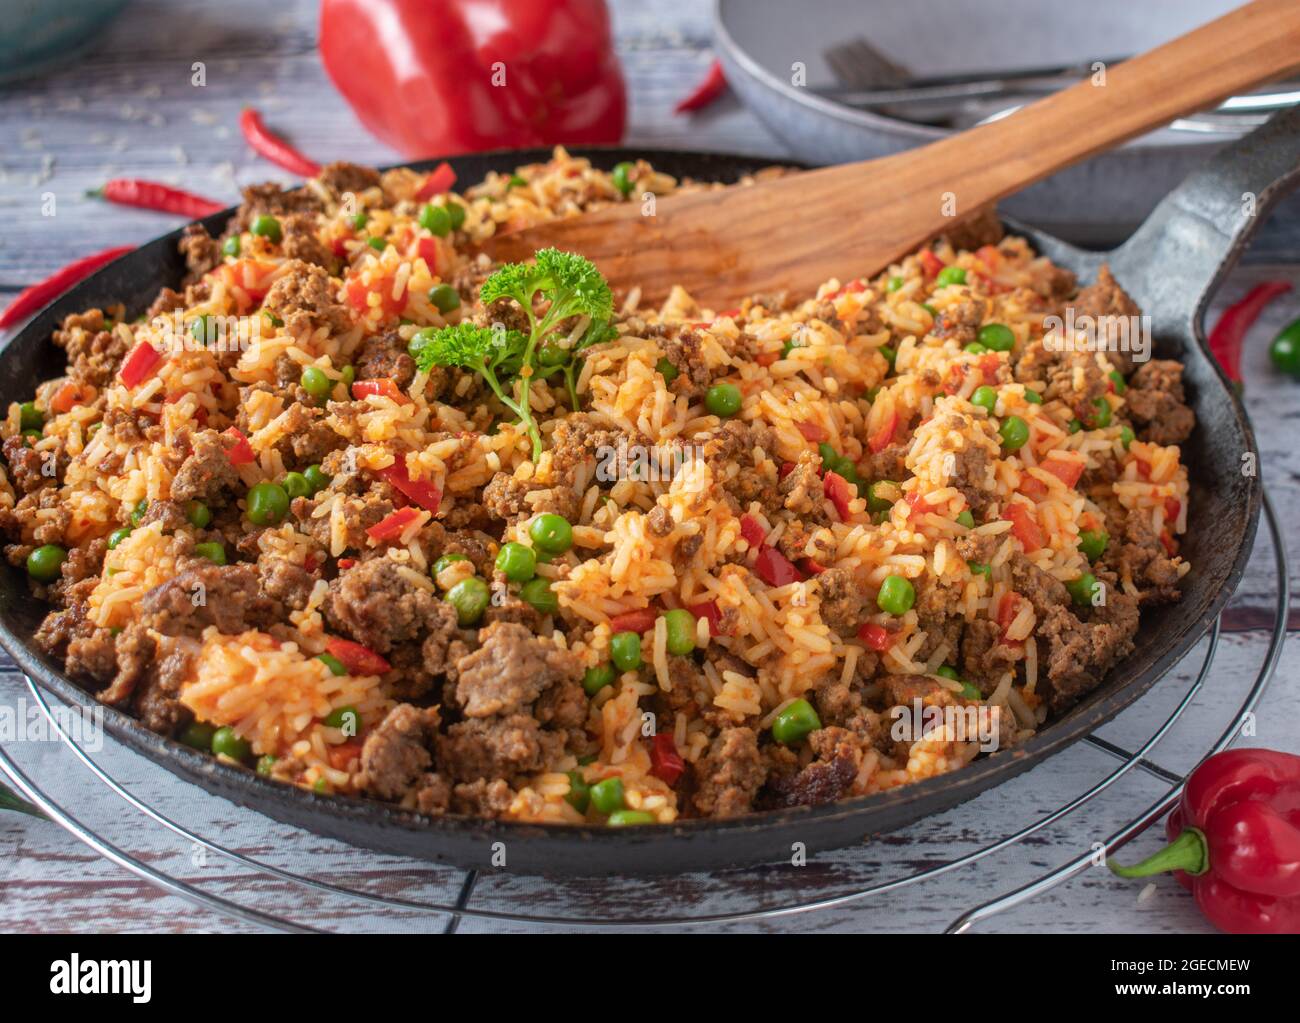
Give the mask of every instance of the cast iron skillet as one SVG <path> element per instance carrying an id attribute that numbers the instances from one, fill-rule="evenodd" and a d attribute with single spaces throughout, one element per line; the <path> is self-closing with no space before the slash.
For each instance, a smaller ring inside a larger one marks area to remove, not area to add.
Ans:
<path id="1" fill-rule="evenodd" d="M 679 872 L 785 859 L 796 841 L 812 851 L 845 846 L 946 809 L 1025 770 L 1098 727 L 1147 690 L 1203 635 L 1236 586 L 1251 550 L 1260 508 L 1260 491 L 1241 470 L 1243 453 L 1256 450 L 1253 434 L 1240 404 L 1206 353 L 1202 319 L 1208 296 L 1235 260 L 1260 218 L 1300 173 L 1300 112 L 1289 112 L 1233 146 L 1172 193 L 1128 243 L 1108 255 L 1084 252 L 1021 225 L 1009 224 L 1048 256 L 1090 282 L 1103 259 L 1152 319 L 1157 356 L 1181 358 L 1198 428 L 1183 449 L 1191 480 L 1190 521 L 1183 549 L 1193 564 L 1179 604 L 1144 612 L 1137 650 L 1080 704 L 1014 751 L 982 759 L 957 773 L 872 796 L 725 821 L 691 820 L 670 826 L 620 829 L 536 825 L 452 817 L 426 819 L 371 801 L 318 795 L 267 781 L 152 733 L 126 714 L 105 708 L 106 727 L 113 736 L 192 783 L 278 820 L 369 848 L 479 869 L 500 868 L 519 873 L 577 874 Z M 132 316 L 146 309 L 162 285 L 175 286 L 183 274 L 176 232 L 154 241 L 96 273 L 43 311 L 0 354 L 0 404 L 28 399 L 36 382 L 61 373 L 64 364 L 49 335 L 66 314 L 122 300 Z M 31 598 L 23 574 L 5 565 L 0 572 L 0 641 L 27 674 L 56 696 L 78 707 L 99 707 L 93 696 L 62 675 L 61 665 L 34 649 L 30 637 L 47 610 Z M 576 151 L 604 168 L 642 155 L 673 175 L 728 181 L 765 164 L 756 158 L 692 152 L 600 149 Z M 488 171 L 546 159 L 549 153 L 536 150 L 460 157 L 451 160 L 461 182 L 477 182 Z M 1256 216 L 1243 217 L 1243 193 L 1255 195 Z M 216 234 L 230 213 L 224 211 L 204 221 Z"/>

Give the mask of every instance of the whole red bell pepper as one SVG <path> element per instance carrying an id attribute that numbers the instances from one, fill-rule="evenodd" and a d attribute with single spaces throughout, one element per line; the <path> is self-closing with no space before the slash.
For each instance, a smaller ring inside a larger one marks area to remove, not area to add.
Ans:
<path id="1" fill-rule="evenodd" d="M 1231 933 L 1300 933 L 1300 756 L 1261 749 L 1233 749 L 1210 757 L 1192 772 L 1178 804 L 1166 820 L 1166 833 L 1171 845 L 1131 868 L 1108 864 L 1118 876 L 1136 878 L 1172 870 L 1179 882 L 1191 890 L 1203 914 L 1220 930 Z"/>
<path id="2" fill-rule="evenodd" d="M 613 143 L 621 139 L 626 119 L 626 89 L 613 45 L 605 0 L 322 0 L 320 22 L 320 51 L 326 71 L 364 125 L 375 135 L 410 159 L 524 145 Z"/>

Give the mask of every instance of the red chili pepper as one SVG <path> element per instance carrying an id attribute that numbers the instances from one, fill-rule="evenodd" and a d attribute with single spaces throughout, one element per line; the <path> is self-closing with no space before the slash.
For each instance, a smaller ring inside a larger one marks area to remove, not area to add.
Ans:
<path id="1" fill-rule="evenodd" d="M 125 359 L 119 372 L 120 380 L 129 388 L 133 388 L 149 377 L 162 360 L 162 354 L 147 341 L 139 341 Z"/>
<path id="2" fill-rule="evenodd" d="M 409 402 L 409 398 L 392 379 L 385 378 L 383 379 L 355 381 L 351 387 L 352 398 L 359 400 L 369 396 L 384 396 L 399 402 Z"/>
<path id="3" fill-rule="evenodd" d="M 240 113 L 239 124 L 242 133 L 251 148 L 265 159 L 290 172 L 305 177 L 315 177 L 320 173 L 321 165 L 307 157 L 269 130 L 264 123 L 259 112 L 254 109 L 245 107 Z"/>
<path id="4" fill-rule="evenodd" d="M 390 663 L 379 654 L 358 643 L 337 637 L 331 637 L 326 644 L 326 650 L 340 661 L 352 675 L 381 675 L 392 669 Z"/>
<path id="5" fill-rule="evenodd" d="M 693 605 L 688 605 L 687 609 L 698 618 L 703 618 L 707 619 L 711 636 L 723 635 L 721 626 L 723 614 L 716 601 L 712 600 Z"/>
<path id="6" fill-rule="evenodd" d="M 727 84 L 721 62 L 715 59 L 710 65 L 704 76 L 687 96 L 679 101 L 674 108 L 674 112 L 678 114 L 697 111 L 709 105 L 721 96 L 726 89 Z"/>
<path id="7" fill-rule="evenodd" d="M 755 571 L 766 584 L 773 587 L 781 587 L 797 581 L 801 581 L 804 577 L 797 567 L 784 556 L 780 551 L 773 547 L 765 547 L 760 550 L 754 566 Z"/>
<path id="8" fill-rule="evenodd" d="M 655 610 L 647 608 L 622 613 L 611 618 L 609 624 L 612 633 L 631 632 L 642 634 L 654 628 L 655 621 L 658 616 Z"/>
<path id="9" fill-rule="evenodd" d="M 75 261 L 57 271 L 49 277 L 21 291 L 0 314 L 0 329 L 6 328 L 15 322 L 40 309 L 73 285 L 104 265 L 133 250 L 133 246 L 116 246 Z"/>
<path id="10" fill-rule="evenodd" d="M 377 474 L 394 488 L 416 504 L 434 514 L 438 511 L 441 499 L 441 491 L 428 481 L 411 479 L 407 470 L 404 457 L 399 456 L 393 465 L 381 470 Z"/>
<path id="11" fill-rule="evenodd" d="M 88 196 L 101 198 L 116 204 L 182 215 L 190 219 L 201 219 L 224 209 L 225 205 L 190 192 L 157 182 L 140 179 L 115 178 L 108 181 L 99 189 L 88 192 Z"/>
<path id="12" fill-rule="evenodd" d="M 1264 310 L 1275 298 L 1291 290 L 1291 283 L 1283 281 L 1270 281 L 1255 285 L 1244 298 L 1225 309 L 1210 333 L 1208 343 L 1211 351 L 1230 380 L 1240 382 L 1240 358 L 1245 335 Z"/>
<path id="13" fill-rule="evenodd" d="M 411 522 L 418 518 L 419 512 L 416 508 L 408 506 L 392 513 L 373 526 L 366 529 L 366 534 L 376 541 L 381 541 L 399 536 Z"/>
<path id="14" fill-rule="evenodd" d="M 672 736 L 664 733 L 658 733 L 652 738 L 650 757 L 652 766 L 650 773 L 670 786 L 675 785 L 685 769 L 685 763 L 677 750 Z"/>
<path id="15" fill-rule="evenodd" d="M 746 514 L 741 516 L 740 523 L 742 536 L 752 548 L 760 548 L 766 537 L 766 532 L 757 518 L 752 515 Z"/>
<path id="16" fill-rule="evenodd" d="M 318 47 L 326 70 L 365 127 L 409 159 L 501 148 L 618 142 L 626 122 L 626 91 L 613 41 L 608 10 L 601 0 L 350 0 L 322 0 Z"/>
<path id="17" fill-rule="evenodd" d="M 446 193 L 453 187 L 457 179 L 455 172 L 448 163 L 442 162 L 430 172 L 416 194 L 416 199 L 420 201 L 426 201 L 434 196 Z"/>
<path id="18" fill-rule="evenodd" d="M 892 441 L 899 422 L 899 418 L 896 412 L 891 412 L 883 426 L 874 434 L 869 437 L 869 447 L 873 453 L 878 453 L 886 448 Z"/>
<path id="19" fill-rule="evenodd" d="M 234 437 L 236 442 L 226 453 L 231 466 L 238 466 L 254 462 L 256 457 L 246 436 L 236 427 L 232 426 L 226 430 L 225 434 Z"/>
<path id="20" fill-rule="evenodd" d="M 1026 553 L 1032 553 L 1044 547 L 1045 538 L 1029 505 L 1015 500 L 1007 504 L 1003 517 L 1012 523 L 1012 533 L 1021 543 Z"/>
<path id="21" fill-rule="evenodd" d="M 1166 835 L 1171 845 L 1138 864 L 1126 868 L 1109 861 L 1110 870 L 1123 878 L 1140 878 L 1173 870 L 1178 881 L 1192 892 L 1201 911 L 1218 929 L 1230 933 L 1300 933 L 1300 756 L 1262 749 L 1233 749 L 1211 756 L 1191 773 L 1177 805 L 1166 820 Z"/>
<path id="22" fill-rule="evenodd" d="M 895 636 L 882 626 L 877 624 L 868 622 L 863 624 L 858 631 L 858 638 L 864 642 L 870 648 L 878 652 L 884 652 L 892 646 Z"/>
<path id="23" fill-rule="evenodd" d="M 796 426 L 805 439 L 814 442 L 821 442 L 827 440 L 829 434 L 823 427 L 818 424 L 810 422 L 797 422 Z"/>

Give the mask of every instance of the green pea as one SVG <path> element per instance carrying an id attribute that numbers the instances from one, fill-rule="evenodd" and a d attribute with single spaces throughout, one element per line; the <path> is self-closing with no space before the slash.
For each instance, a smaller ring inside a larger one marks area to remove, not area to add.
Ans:
<path id="1" fill-rule="evenodd" d="M 711 413 L 723 418 L 728 418 L 739 412 L 742 404 L 742 396 L 740 390 L 733 384 L 720 384 L 709 388 L 705 396 L 705 407 Z"/>
<path id="2" fill-rule="evenodd" d="M 1041 395 L 1036 391 L 1029 388 L 1024 388 L 1024 397 L 1027 403 L 1036 404 L 1042 404 L 1043 400 Z"/>
<path id="3" fill-rule="evenodd" d="M 1134 432 L 1128 425 L 1121 426 L 1120 437 L 1123 448 L 1127 450 L 1135 438 Z"/>
<path id="4" fill-rule="evenodd" d="M 418 215 L 418 221 L 420 225 L 438 237 L 446 237 L 452 229 L 450 214 L 441 206 L 429 203 L 422 206 Z"/>
<path id="5" fill-rule="evenodd" d="M 681 656 L 691 654 L 695 650 L 696 618 L 689 610 L 679 608 L 667 611 L 664 616 L 666 623 L 666 647 L 669 654 Z"/>
<path id="6" fill-rule="evenodd" d="M 985 409 L 989 414 L 993 414 L 998 398 L 998 392 L 994 387 L 987 385 L 982 385 L 973 392 L 970 398 L 971 404 Z"/>
<path id="7" fill-rule="evenodd" d="M 1103 397 L 1094 400 L 1093 405 L 1096 411 L 1092 421 L 1095 428 L 1104 428 L 1110 425 L 1112 418 L 1112 410 L 1109 402 Z"/>
<path id="8" fill-rule="evenodd" d="M 932 320 L 937 320 L 939 315 L 938 310 L 932 305 L 928 303 L 920 303 L 921 308 L 923 309 L 931 316 Z"/>
<path id="9" fill-rule="evenodd" d="M 979 688 L 968 682 L 963 682 L 960 694 L 962 698 L 969 700 L 983 700 L 983 695 Z"/>
<path id="10" fill-rule="evenodd" d="M 301 373 L 300 383 L 310 396 L 318 400 L 327 398 L 333 389 L 334 383 L 321 368 L 314 366 L 306 366 Z"/>
<path id="11" fill-rule="evenodd" d="M 982 344 L 991 351 L 1000 352 L 1009 352 L 1014 347 L 1015 337 L 1011 329 L 1003 323 L 991 323 L 980 328 L 977 337 L 978 342 Z"/>
<path id="12" fill-rule="evenodd" d="M 606 824 L 611 827 L 617 827 L 652 824 L 657 823 L 655 816 L 647 811 L 627 810 L 619 810 L 609 815 Z"/>
<path id="13" fill-rule="evenodd" d="M 821 722 L 815 710 L 807 700 L 801 698 L 793 701 L 778 714 L 771 727 L 771 733 L 774 740 L 788 746 L 799 743 L 810 733 L 821 728 Z"/>
<path id="14" fill-rule="evenodd" d="M 239 257 L 241 250 L 241 240 L 240 236 L 236 234 L 229 237 L 222 243 L 222 251 L 224 255 L 231 257 Z"/>
<path id="15" fill-rule="evenodd" d="M 986 346 L 978 342 L 969 342 L 963 349 L 966 353 L 979 355 L 987 352 L 988 350 Z"/>
<path id="16" fill-rule="evenodd" d="M 134 507 L 130 515 L 130 522 L 132 526 L 139 526 L 148 510 L 148 501 L 142 498 Z"/>
<path id="17" fill-rule="evenodd" d="M 598 666 L 586 669 L 583 678 L 583 688 L 589 697 L 593 697 L 598 694 L 600 690 L 612 684 L 617 676 L 616 669 L 610 664 L 606 663 Z"/>
<path id="18" fill-rule="evenodd" d="M 1010 451 L 1019 450 L 1029 439 L 1029 428 L 1026 421 L 1015 415 L 1004 418 L 999 431 L 1003 447 Z"/>
<path id="19" fill-rule="evenodd" d="M 289 508 L 289 498 L 284 488 L 275 483 L 264 482 L 253 485 L 248 492 L 246 502 L 246 514 L 249 521 L 257 525 L 276 525 L 283 519 Z"/>
<path id="20" fill-rule="evenodd" d="M 1078 548 L 1087 558 L 1091 562 L 1095 562 L 1104 552 L 1108 544 L 1109 536 L 1105 530 L 1085 530 L 1080 533 L 1080 540 Z"/>
<path id="21" fill-rule="evenodd" d="M 324 663 L 334 676 L 346 676 L 348 673 L 348 669 L 339 659 L 328 653 L 321 653 L 316 659 Z"/>
<path id="22" fill-rule="evenodd" d="M 311 489 L 312 495 L 329 486 L 330 481 L 330 477 L 325 474 L 318 463 L 309 466 L 303 471 L 303 475 Z"/>
<path id="23" fill-rule="evenodd" d="M 569 793 L 563 798 L 580 813 L 585 813 L 590 804 L 591 788 L 586 782 L 580 770 L 573 770 L 568 773 L 570 785 Z"/>
<path id="24" fill-rule="evenodd" d="M 525 178 L 517 174 L 511 176 L 508 182 L 508 189 L 528 186 L 528 182 Z"/>
<path id="25" fill-rule="evenodd" d="M 551 588 L 551 584 L 547 579 L 538 577 L 528 581 L 522 585 L 519 591 L 519 597 L 542 614 L 554 614 L 559 608 L 558 598 Z"/>
<path id="26" fill-rule="evenodd" d="M 431 574 L 435 578 L 442 573 L 443 570 L 453 563 L 467 560 L 465 555 L 453 552 L 442 555 L 435 562 Z"/>
<path id="27" fill-rule="evenodd" d="M 249 743 L 238 735 L 231 727 L 225 726 L 218 729 L 212 737 L 211 750 L 216 755 L 225 756 L 237 761 L 244 762 L 251 754 L 251 747 Z"/>
<path id="28" fill-rule="evenodd" d="M 62 565 L 67 557 L 67 551 L 61 546 L 54 544 L 45 544 L 32 551 L 27 557 L 26 566 L 29 576 L 39 582 L 48 583 L 53 581 L 59 577 Z"/>
<path id="29" fill-rule="evenodd" d="M 991 577 L 991 565 L 984 563 L 968 562 L 968 567 L 972 574 L 982 575 Z"/>
<path id="30" fill-rule="evenodd" d="M 839 456 L 834 447 L 827 442 L 819 442 L 818 449 L 822 459 L 821 464 L 823 472 L 830 471 L 835 461 Z"/>
<path id="31" fill-rule="evenodd" d="M 946 266 L 936 275 L 935 286 L 940 288 L 956 284 L 956 285 L 965 284 L 967 276 L 966 270 L 960 267 L 952 266 Z"/>
<path id="32" fill-rule="evenodd" d="M 332 710 L 323 720 L 323 724 L 327 727 L 345 730 L 352 736 L 359 734 L 361 729 L 361 717 L 355 708 L 351 706 L 343 706 Z"/>
<path id="33" fill-rule="evenodd" d="M 340 382 L 346 391 L 350 391 L 351 386 L 355 379 L 356 371 L 353 365 L 349 364 L 342 367 L 340 371 Z"/>
<path id="34" fill-rule="evenodd" d="M 641 638 L 639 634 L 629 631 L 618 633 L 611 637 L 610 644 L 610 652 L 613 663 L 621 671 L 637 670 L 642 665 Z"/>
<path id="35" fill-rule="evenodd" d="M 893 503 L 884 493 L 886 488 L 893 489 L 897 485 L 891 481 L 878 481 L 872 483 L 868 488 L 867 494 L 868 508 L 871 512 L 886 512 L 892 507 Z"/>
<path id="36" fill-rule="evenodd" d="M 313 791 L 318 794 L 326 794 L 328 791 L 328 782 L 324 776 L 317 778 L 312 787 Z"/>
<path id="37" fill-rule="evenodd" d="M 893 346 L 887 345 L 883 345 L 876 350 L 885 358 L 889 368 L 889 372 L 893 373 L 896 363 L 897 351 Z"/>
<path id="38" fill-rule="evenodd" d="M 212 513 L 206 504 L 197 500 L 188 500 L 183 507 L 187 521 L 197 529 L 205 529 L 210 523 L 212 519 Z"/>
<path id="39" fill-rule="evenodd" d="M 285 476 L 281 484 L 290 499 L 310 496 L 311 487 L 304 475 L 297 472 L 289 472 Z"/>
<path id="40" fill-rule="evenodd" d="M 449 217 L 452 230 L 459 230 L 466 218 L 466 208 L 460 203 L 448 200 L 444 207 Z"/>
<path id="41" fill-rule="evenodd" d="M 271 777 L 277 758 L 270 754 L 266 754 L 259 758 L 256 765 L 256 774 L 262 777 Z"/>
<path id="42" fill-rule="evenodd" d="M 830 470 L 852 484 L 857 485 L 860 481 L 856 466 L 852 459 L 845 456 L 837 456 L 831 463 Z"/>
<path id="43" fill-rule="evenodd" d="M 1097 581 L 1094 575 L 1090 573 L 1084 573 L 1078 578 L 1066 583 L 1066 587 L 1076 605 L 1085 607 L 1091 605 L 1094 592 L 1098 585 Z"/>
<path id="44" fill-rule="evenodd" d="M 893 276 L 889 278 L 886 287 L 887 291 L 892 293 L 901 289 L 904 285 L 905 281 L 902 276 Z"/>
<path id="45" fill-rule="evenodd" d="M 571 525 L 564 517 L 553 513 L 543 513 L 535 518 L 529 526 L 529 534 L 535 547 L 540 551 L 551 554 L 562 554 L 570 549 L 573 541 Z"/>
<path id="46" fill-rule="evenodd" d="M 213 739 L 217 730 L 215 726 L 209 723 L 194 720 L 177 736 L 181 742 L 196 749 L 211 751 Z"/>
<path id="47" fill-rule="evenodd" d="M 675 365 L 665 357 L 661 357 L 656 364 L 656 370 L 663 378 L 666 385 L 671 385 L 678 375 L 679 371 Z"/>
<path id="48" fill-rule="evenodd" d="M 456 610 L 459 624 L 463 627 L 473 626 L 479 622 L 488 606 L 490 595 L 488 585 L 476 576 L 470 576 L 457 583 L 448 590 L 445 598 Z"/>
<path id="49" fill-rule="evenodd" d="M 350 224 L 354 230 L 360 230 L 365 227 L 369 219 L 369 215 L 365 212 L 359 212 L 351 217 Z"/>
<path id="50" fill-rule="evenodd" d="M 1300 318 L 1287 325 L 1270 343 L 1269 356 L 1276 369 L 1294 377 L 1300 377 Z"/>
<path id="51" fill-rule="evenodd" d="M 227 565 L 227 558 L 222 544 L 215 542 L 203 542 L 195 545 L 194 550 L 195 554 L 208 560 L 217 565 Z"/>
<path id="52" fill-rule="evenodd" d="M 445 314 L 459 307 L 461 303 L 461 298 L 457 289 L 447 284 L 437 284 L 431 288 L 428 294 L 429 301 L 439 312 Z"/>
<path id="53" fill-rule="evenodd" d="M 1071 434 L 1075 434 L 1081 431 L 1083 427 L 1082 422 L 1076 418 L 1072 418 L 1067 425 L 1068 432 Z"/>
<path id="54" fill-rule="evenodd" d="M 960 681 L 960 676 L 956 669 L 950 665 L 944 664 L 939 667 L 934 674 L 955 681 Z"/>
<path id="55" fill-rule="evenodd" d="M 611 177 L 613 185 L 625 197 L 629 195 L 633 186 L 630 176 L 634 169 L 634 165 L 629 162 L 621 162 L 613 168 Z"/>
<path id="56" fill-rule="evenodd" d="M 541 345 L 538 351 L 538 363 L 545 368 L 554 368 L 562 366 L 569 362 L 571 355 L 569 350 L 558 344 L 548 344 Z"/>
<path id="57" fill-rule="evenodd" d="M 213 317 L 209 314 L 203 314 L 190 323 L 190 332 L 195 341 L 205 346 L 216 340 L 216 325 Z"/>
<path id="58" fill-rule="evenodd" d="M 43 438 L 43 430 L 30 429 L 22 431 L 22 436 L 26 437 L 30 443 L 28 447 L 33 446 Z"/>
<path id="59" fill-rule="evenodd" d="M 255 218 L 250 229 L 253 234 L 267 238 L 274 244 L 278 244 L 282 237 L 282 229 L 279 220 L 274 216 L 267 214 L 261 214 Z"/>
<path id="60" fill-rule="evenodd" d="M 959 524 L 969 529 L 974 527 L 975 524 L 972 512 L 968 509 L 965 509 L 957 515 L 956 520 Z"/>
<path id="61" fill-rule="evenodd" d="M 525 582 L 534 577 L 536 573 L 536 554 L 531 548 L 517 542 L 511 541 L 502 546 L 496 559 L 496 567 L 512 582 Z"/>
<path id="62" fill-rule="evenodd" d="M 371 237 L 367 239 L 367 245 L 374 250 L 381 253 L 387 249 L 389 243 L 384 238 L 378 237 Z"/>
<path id="63" fill-rule="evenodd" d="M 128 527 L 122 527 L 109 534 L 108 541 L 108 549 L 113 551 L 123 541 L 131 535 L 132 530 Z"/>
<path id="64" fill-rule="evenodd" d="M 1127 387 L 1126 381 L 1121 373 L 1117 370 L 1112 370 L 1108 375 L 1113 384 L 1115 393 L 1119 395 L 1125 394 Z"/>
<path id="65" fill-rule="evenodd" d="M 36 406 L 33 401 L 20 404 L 20 427 L 22 431 L 35 430 L 42 430 L 45 423 L 45 416 Z"/>
<path id="66" fill-rule="evenodd" d="M 877 606 L 883 611 L 896 616 L 901 616 L 913 607 L 916 595 L 913 585 L 907 578 L 897 575 L 890 575 L 882 583 L 876 599 Z"/>
<path id="67" fill-rule="evenodd" d="M 600 781 L 590 786 L 590 794 L 591 802 L 597 811 L 604 814 L 611 814 L 624 808 L 625 802 L 624 788 L 620 778 L 612 777 Z"/>

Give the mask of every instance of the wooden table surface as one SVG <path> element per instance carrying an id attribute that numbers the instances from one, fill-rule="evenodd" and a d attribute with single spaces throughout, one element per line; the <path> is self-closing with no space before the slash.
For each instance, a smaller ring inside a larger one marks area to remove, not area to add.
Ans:
<path id="1" fill-rule="evenodd" d="M 314 51 L 316 4 L 136 0 L 99 46 L 62 73 L 0 90 L 0 306 L 17 290 L 77 256 L 116 243 L 142 241 L 176 227 L 175 218 L 85 200 L 82 193 L 117 173 L 165 180 L 234 202 L 238 185 L 284 176 L 246 150 L 234 124 L 241 104 L 253 103 L 309 153 L 384 164 L 396 156 L 366 135 L 326 80 Z M 183 783 L 108 739 L 92 759 L 134 797 L 217 843 L 278 868 L 374 895 L 490 912 L 566 918 L 619 916 L 653 920 L 743 911 L 838 895 L 941 867 L 1037 822 L 1117 770 L 1115 749 L 1135 751 L 1163 723 L 1200 669 L 1208 639 L 1153 691 L 1097 734 L 1103 743 L 1080 743 L 1028 773 L 952 811 L 864 846 L 811 858 L 808 864 L 644 880 L 615 877 L 562 881 L 460 872 L 361 850 L 283 826 Z M 1278 585 L 1269 533 L 1262 528 L 1250 569 L 1225 615 L 1222 640 L 1201 692 L 1140 769 L 1132 770 L 1073 813 L 1005 849 L 914 885 L 810 913 L 730 924 L 733 929 L 871 931 L 941 930 L 962 913 L 1070 862 L 1142 812 L 1228 727 L 1265 654 Z M 271 916 L 325 930 L 537 930 L 539 926 L 381 906 L 308 889 L 214 854 L 148 820 L 110 792 L 56 740 L 7 742 L 4 748 L 42 789 L 102 838 L 161 873 Z M 260 929 L 166 893 L 110 861 L 53 823 L 0 811 L 0 931 L 179 931 Z M 696 119 L 674 117 L 670 107 L 709 64 L 708 4 L 615 0 L 617 42 L 632 88 L 630 143 L 783 155 L 785 149 L 751 115 L 729 98 Z M 1207 928 L 1180 887 L 1165 879 L 1148 886 L 1116 883 L 1104 869 L 1090 868 L 1050 891 L 981 923 L 976 930 L 1198 932 Z M 1278 301 L 1252 335 L 1245 360 L 1246 402 L 1260 436 L 1262 474 L 1288 537 L 1300 524 L 1300 385 L 1270 372 L 1265 348 L 1273 331 L 1300 314 L 1300 297 Z M 1299 614 L 1294 613 L 1277 672 L 1244 742 L 1300 752 Z M 1256 280 L 1281 277 L 1300 285 L 1300 235 L 1294 202 L 1219 293 L 1220 304 L 1236 299 Z M 22 678 L 0 654 L 0 705 L 23 715 L 32 705 Z M 1125 850 L 1134 858 L 1158 847 L 1156 828 Z M 206 86 L 191 85 L 194 61 L 205 64 Z M 42 215 L 51 194 L 55 215 Z"/>

